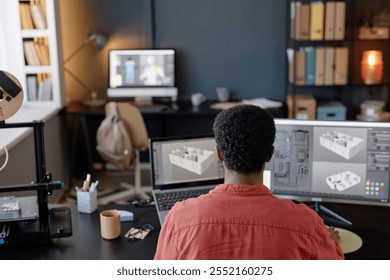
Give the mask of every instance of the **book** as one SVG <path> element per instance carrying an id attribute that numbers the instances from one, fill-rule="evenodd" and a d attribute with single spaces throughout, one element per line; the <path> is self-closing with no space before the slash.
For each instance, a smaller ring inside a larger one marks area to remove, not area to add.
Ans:
<path id="1" fill-rule="evenodd" d="M 335 35 L 335 12 L 336 2 L 326 2 L 325 7 L 325 14 L 324 39 L 327 40 L 333 40 Z"/>
<path id="2" fill-rule="evenodd" d="M 324 36 L 324 10 L 325 4 L 321 1 L 317 1 L 315 2 L 311 2 L 310 5 L 310 31 L 309 36 L 310 40 L 323 40 Z"/>
<path id="3" fill-rule="evenodd" d="M 35 46 L 33 41 L 31 40 L 25 40 L 23 43 L 25 57 L 27 62 L 27 65 L 38 65 L 40 64 L 38 56 L 36 52 Z"/>
<path id="4" fill-rule="evenodd" d="M 31 4 L 30 6 L 30 10 L 34 25 L 37 29 L 46 29 L 47 27 L 47 25 L 46 18 L 41 5 L 39 4 Z"/>
<path id="5" fill-rule="evenodd" d="M 288 80 L 290 84 L 294 84 L 294 49 L 290 48 L 289 48 L 285 51 L 287 51 L 288 65 Z"/>
<path id="6" fill-rule="evenodd" d="M 292 40 L 295 39 L 295 33 L 296 15 L 295 8 L 296 4 L 295 1 L 291 1 L 293 2 L 290 2 L 290 37 Z"/>
<path id="7" fill-rule="evenodd" d="M 324 62 L 325 56 L 325 48 L 323 47 L 318 47 L 316 48 L 316 52 L 315 75 L 315 80 L 314 84 L 317 85 L 323 85 L 324 83 L 324 66 L 325 60 Z"/>
<path id="8" fill-rule="evenodd" d="M 294 52 L 294 81 L 296 85 L 305 85 L 306 79 L 306 54 L 303 48 Z"/>
<path id="9" fill-rule="evenodd" d="M 337 85 L 343 85 L 347 84 L 348 76 L 348 48 L 346 47 L 336 47 L 335 50 L 335 55 L 334 80 L 334 84 Z"/>
<path id="10" fill-rule="evenodd" d="M 315 83 L 315 79 L 316 59 L 316 49 L 313 47 L 307 47 L 305 48 L 306 62 L 306 79 L 305 84 L 308 85 L 314 85 Z"/>
<path id="11" fill-rule="evenodd" d="M 335 2 L 335 27 L 334 25 L 335 30 L 334 39 L 337 40 L 343 40 L 345 36 L 345 29 L 346 9 L 346 3 L 343 1 L 339 2 Z"/>
<path id="12" fill-rule="evenodd" d="M 309 40 L 309 36 L 310 10 L 310 5 L 308 4 L 303 4 L 299 2 L 296 2 L 295 10 L 296 14 L 295 29 L 295 39 L 298 40 Z"/>
<path id="13" fill-rule="evenodd" d="M 334 73 L 334 56 L 335 50 L 334 52 L 334 47 L 324 47 L 325 49 L 325 55 L 324 62 L 325 60 L 324 67 L 324 85 L 333 85 Z"/>
<path id="14" fill-rule="evenodd" d="M 20 3 L 19 5 L 19 9 L 21 21 L 21 25 L 22 29 L 34 29 L 34 26 L 32 18 L 30 11 L 29 4 L 27 3 Z"/>
<path id="15" fill-rule="evenodd" d="M 31 101 L 36 101 L 37 99 L 37 88 L 38 90 L 37 77 L 34 75 L 30 75 L 28 76 L 27 77 L 27 92 L 28 100 Z"/>

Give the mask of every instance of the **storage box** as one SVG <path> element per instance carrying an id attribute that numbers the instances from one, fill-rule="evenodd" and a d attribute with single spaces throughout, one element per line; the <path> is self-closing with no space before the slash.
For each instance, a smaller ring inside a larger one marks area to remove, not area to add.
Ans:
<path id="1" fill-rule="evenodd" d="M 286 98 L 288 109 L 288 117 L 290 118 L 303 119 L 309 119 L 313 120 L 315 119 L 316 107 L 316 101 L 312 95 L 308 94 L 303 94 L 293 95 L 289 94 Z M 295 99 L 295 105 L 294 102 L 294 97 Z M 292 108 L 295 107 L 294 109 Z"/>
<path id="2" fill-rule="evenodd" d="M 339 102 L 322 102 L 318 104 L 317 111 L 317 119 L 320 120 L 346 120 L 346 116 L 347 110 L 345 106 Z"/>
<path id="3" fill-rule="evenodd" d="M 387 26 L 378 26 L 374 27 L 360 27 L 359 29 L 359 33 L 358 38 L 364 40 L 364 39 L 369 40 L 377 40 L 375 39 L 382 40 L 389 39 L 389 27 Z"/>

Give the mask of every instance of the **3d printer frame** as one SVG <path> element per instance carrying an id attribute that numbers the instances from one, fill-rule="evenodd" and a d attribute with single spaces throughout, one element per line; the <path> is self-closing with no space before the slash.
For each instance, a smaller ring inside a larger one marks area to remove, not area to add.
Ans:
<path id="1" fill-rule="evenodd" d="M 31 242 L 36 243 L 48 242 L 52 238 L 58 238 L 67 237 L 72 235 L 71 217 L 70 209 L 66 207 L 53 208 L 49 210 L 48 203 L 48 196 L 51 195 L 53 190 L 63 188 L 63 183 L 58 181 L 52 181 L 51 174 L 46 171 L 44 140 L 44 121 L 37 121 L 22 123 L 14 123 L 6 124 L 5 121 L 0 121 L 0 129 L 21 128 L 31 127 L 33 130 L 35 156 L 36 178 L 36 182 L 29 184 L 0 186 L 0 193 L 5 192 L 16 192 L 30 190 L 35 190 L 37 193 L 37 201 L 38 213 L 37 218 L 34 222 L 21 220 L 9 221 L 2 221 L 0 216 L 0 224 L 3 231 L 3 236 L 0 236 L 0 245 Z M 59 219 L 65 221 L 65 223 L 58 223 L 58 213 L 64 214 L 65 219 L 62 217 Z"/>

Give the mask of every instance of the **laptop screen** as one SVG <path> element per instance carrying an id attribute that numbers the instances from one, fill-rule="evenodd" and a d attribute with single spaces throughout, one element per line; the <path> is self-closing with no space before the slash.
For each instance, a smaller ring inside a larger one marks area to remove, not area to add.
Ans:
<path id="1" fill-rule="evenodd" d="M 150 148 L 152 169 L 152 175 L 153 187 L 160 186 L 182 186 L 189 185 L 194 186 L 204 184 L 207 182 L 214 183 L 222 183 L 224 175 L 223 166 L 218 160 L 215 147 L 217 147 L 213 136 L 209 136 L 195 137 L 163 139 L 151 139 L 150 144 Z"/>

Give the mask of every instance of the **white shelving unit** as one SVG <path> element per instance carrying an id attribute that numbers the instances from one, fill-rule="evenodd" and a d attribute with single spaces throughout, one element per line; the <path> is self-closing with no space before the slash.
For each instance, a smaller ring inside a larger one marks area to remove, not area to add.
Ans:
<path id="1" fill-rule="evenodd" d="M 63 88 L 63 79 L 62 68 L 59 64 L 62 62 L 58 5 L 58 0 L 37 0 L 33 1 L 19 0 L 2 0 L 2 6 L 6 9 L 6 17 L 3 21 L 4 31 L 6 39 L 6 53 L 8 69 L 4 69 L 17 77 L 21 83 L 24 90 L 24 106 L 31 107 L 41 107 L 55 109 L 62 108 L 65 104 L 65 98 Z M 45 28 L 37 29 L 31 14 L 31 5 L 38 5 L 42 8 L 43 12 L 41 16 L 46 23 Z M 30 42 L 29 56 L 26 55 L 25 42 Z M 31 57 L 35 57 L 35 63 L 31 63 Z M 31 56 L 31 50 L 36 54 Z M 28 26 L 25 22 L 29 22 Z"/>

